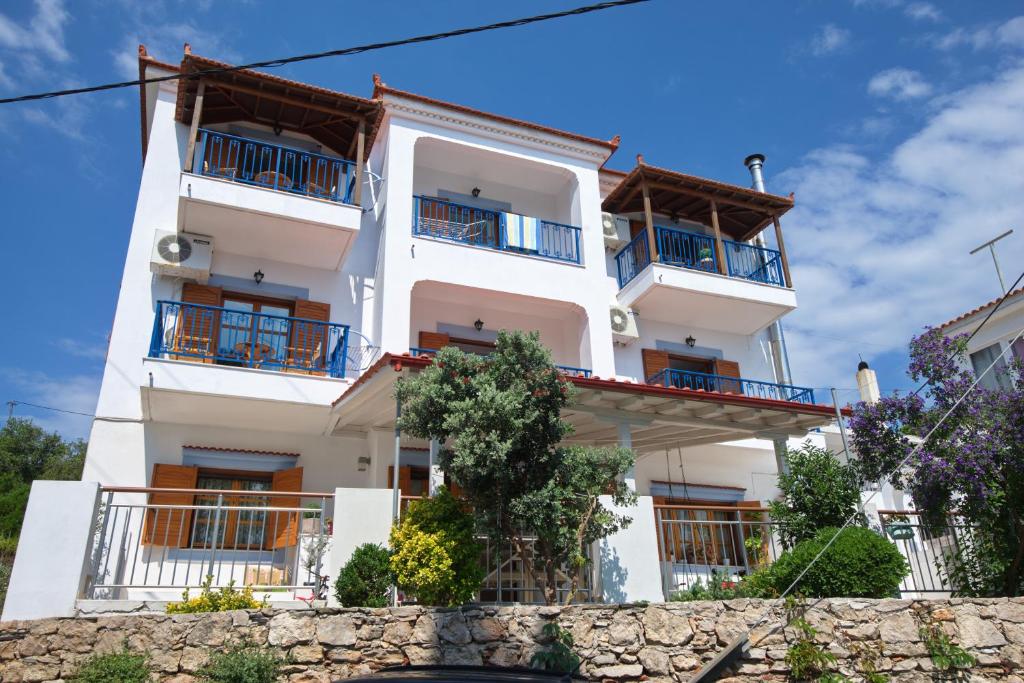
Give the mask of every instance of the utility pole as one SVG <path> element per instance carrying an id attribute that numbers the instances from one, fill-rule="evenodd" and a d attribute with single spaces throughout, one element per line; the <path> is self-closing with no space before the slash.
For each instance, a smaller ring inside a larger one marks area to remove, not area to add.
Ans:
<path id="1" fill-rule="evenodd" d="M 973 255 L 987 247 L 990 251 L 992 257 L 1002 293 L 1005 294 L 1007 290 L 1004 282 L 999 263 L 994 247 L 996 242 L 1008 236 L 1014 232 L 1013 228 L 982 244 L 969 252 Z"/>
<path id="2" fill-rule="evenodd" d="M 9 422 L 13 417 L 14 408 L 17 402 L 13 400 L 9 400 L 7 403 L 9 410 L 8 417 L 7 421 Z"/>

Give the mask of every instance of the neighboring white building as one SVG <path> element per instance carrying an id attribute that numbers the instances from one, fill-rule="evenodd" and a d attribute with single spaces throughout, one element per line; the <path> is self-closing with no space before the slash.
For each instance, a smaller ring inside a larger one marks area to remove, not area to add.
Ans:
<path id="1" fill-rule="evenodd" d="M 67 613 L 79 598 L 167 599 L 210 574 L 219 585 L 232 580 L 270 590 L 274 600 L 308 597 L 317 574 L 333 575 L 357 543 L 386 540 L 394 503 L 390 486 L 395 466 L 403 496 L 421 495 L 445 475 L 431 467 L 429 444 L 395 433 L 394 381 L 427 365 L 431 351 L 447 344 L 486 354 L 500 328 L 536 330 L 581 393 L 568 414 L 578 443 L 631 445 L 639 455 L 632 481 L 641 498 L 631 527 L 596 549 L 589 599 L 654 599 L 712 568 L 740 573 L 769 548 L 757 545 L 758 507 L 774 496 L 779 451 L 833 420 L 835 410 L 774 371 L 769 326 L 797 307 L 778 221 L 794 199 L 638 163 L 627 174 L 604 167 L 619 141 L 593 138 L 396 90 L 376 78 L 370 100 L 250 71 L 232 71 L 146 85 L 140 90 L 144 165 L 83 481 L 101 485 L 98 503 L 85 510 L 51 499 L 61 487 L 35 488 L 23 543 L 37 543 L 48 527 L 92 514 L 97 522 L 85 558 L 79 544 L 53 550 L 55 562 L 84 567 L 78 585 L 18 556 L 5 618 Z M 518 558 L 491 547 L 481 600 L 526 601 L 538 595 Z M 140 70 L 144 77 L 198 73 L 225 65 L 186 52 L 180 66 L 158 62 L 140 49 Z M 62 580 L 42 601 L 39 585 Z M 761 247 L 764 229 L 777 248 Z"/>
<path id="2" fill-rule="evenodd" d="M 977 377 L 995 362 L 992 371 L 981 377 L 980 385 L 988 389 L 1009 388 L 1010 378 L 1005 374 L 1009 362 L 1015 358 L 1024 362 L 1024 339 L 1017 338 L 1024 325 L 1024 288 L 1019 288 L 1008 293 L 1003 304 L 995 311 L 985 325 L 968 343 L 967 349 L 972 369 Z M 940 329 L 948 337 L 964 334 L 972 334 L 989 315 L 1002 297 L 998 297 L 941 325 Z"/>

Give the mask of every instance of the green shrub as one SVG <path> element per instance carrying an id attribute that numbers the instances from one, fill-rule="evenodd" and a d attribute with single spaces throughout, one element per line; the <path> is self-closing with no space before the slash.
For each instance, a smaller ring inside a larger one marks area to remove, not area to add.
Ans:
<path id="1" fill-rule="evenodd" d="M 266 606 L 266 599 L 258 602 L 253 595 L 252 587 L 245 587 L 240 591 L 234 588 L 234 580 L 226 586 L 216 590 L 211 588 L 213 577 L 209 575 L 202 585 L 200 595 L 192 599 L 187 588 L 183 593 L 182 602 L 168 603 L 165 611 L 170 614 L 214 612 L 245 609 L 260 609 Z"/>
<path id="2" fill-rule="evenodd" d="M 391 551 L 379 545 L 367 543 L 357 547 L 348 562 L 343 566 L 335 583 L 335 596 L 343 607 L 387 607 L 390 603 L 389 592 L 394 582 L 393 575 L 390 564 Z"/>
<path id="3" fill-rule="evenodd" d="M 484 571 L 479 561 L 482 548 L 475 538 L 475 524 L 473 516 L 442 486 L 434 497 L 412 502 L 399 524 L 391 529 L 392 558 L 390 563 L 399 587 L 415 596 L 419 603 L 429 605 L 454 606 L 470 601 L 478 590 L 484 577 Z"/>
<path id="4" fill-rule="evenodd" d="M 806 597 L 858 597 L 883 598 L 895 595 L 901 581 L 909 572 L 907 563 L 894 544 L 872 530 L 861 527 L 846 527 L 800 580 L 795 590 Z M 768 581 L 779 595 L 786 590 L 836 533 L 836 528 L 825 528 L 817 532 L 813 538 L 799 543 L 791 550 L 784 552 L 766 572 Z"/>
<path id="5" fill-rule="evenodd" d="M 200 680 L 216 683 L 274 683 L 280 675 L 284 661 L 271 651 L 245 643 L 229 647 L 222 651 L 212 653 L 208 664 L 199 671 Z"/>
<path id="6" fill-rule="evenodd" d="M 150 673 L 148 667 L 148 661 L 145 655 L 129 651 L 126 644 L 123 649 L 119 652 L 92 655 L 80 665 L 76 674 L 72 679 L 78 683 L 143 683 L 150 680 Z"/>
<path id="7" fill-rule="evenodd" d="M 554 622 L 549 622 L 542 627 L 542 634 L 549 641 L 545 649 L 537 651 L 532 657 L 530 663 L 531 667 L 538 669 L 567 674 L 572 674 L 576 672 L 581 663 L 580 657 L 573 652 L 574 640 L 570 632 Z"/>

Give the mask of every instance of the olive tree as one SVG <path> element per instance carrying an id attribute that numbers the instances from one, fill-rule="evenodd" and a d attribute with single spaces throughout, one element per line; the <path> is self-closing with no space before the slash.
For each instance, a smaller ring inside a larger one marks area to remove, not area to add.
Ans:
<path id="1" fill-rule="evenodd" d="M 430 366 L 397 384 L 396 393 L 402 409 L 399 425 L 403 432 L 422 438 L 436 438 L 441 444 L 439 464 L 458 486 L 473 509 L 481 531 L 499 543 L 509 543 L 517 550 L 548 605 L 558 602 L 559 574 L 564 571 L 569 583 L 564 602 L 574 600 L 586 563 L 586 548 L 629 524 L 631 520 L 601 504 L 599 496 L 608 494 L 617 507 L 635 504 L 635 496 L 622 480 L 635 461 L 631 450 L 614 447 L 590 447 L 564 444 L 573 429 L 561 416 L 561 410 L 572 403 L 577 390 L 556 368 L 536 333 L 502 332 L 498 335 L 495 353 L 484 358 L 449 346 L 439 351 Z"/>

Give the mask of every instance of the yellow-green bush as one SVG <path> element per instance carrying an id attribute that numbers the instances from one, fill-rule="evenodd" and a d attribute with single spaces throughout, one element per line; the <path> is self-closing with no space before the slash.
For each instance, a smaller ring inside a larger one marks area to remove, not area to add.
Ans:
<path id="1" fill-rule="evenodd" d="M 474 521 L 472 515 L 463 509 L 462 504 L 442 487 L 435 497 L 412 502 L 399 524 L 391 529 L 390 544 L 393 550 L 390 562 L 400 589 L 415 596 L 419 603 L 429 605 L 454 606 L 470 601 L 479 588 L 485 572 L 479 563 L 481 547 L 474 539 Z"/>
<path id="2" fill-rule="evenodd" d="M 211 588 L 213 577 L 209 575 L 202 585 L 200 595 L 192 598 L 188 589 L 184 591 L 181 602 L 167 603 L 166 612 L 170 614 L 214 612 L 244 609 L 260 609 L 266 606 L 266 599 L 256 601 L 251 587 L 246 587 L 241 590 L 234 589 L 234 580 L 226 586 L 216 590 Z"/>

